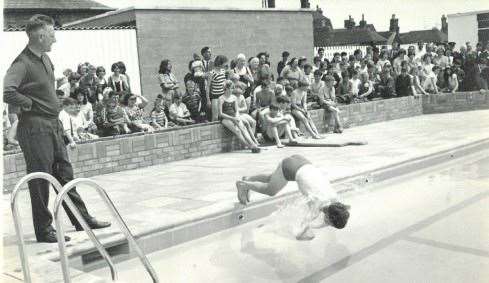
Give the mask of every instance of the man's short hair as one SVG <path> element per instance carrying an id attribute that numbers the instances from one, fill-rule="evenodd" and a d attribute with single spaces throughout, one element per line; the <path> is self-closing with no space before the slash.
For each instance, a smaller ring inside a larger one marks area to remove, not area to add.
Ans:
<path id="1" fill-rule="evenodd" d="M 29 34 L 47 26 L 54 26 L 54 20 L 50 17 L 46 15 L 38 14 L 36 14 L 29 19 L 26 25 L 26 33 Z"/>
<path id="2" fill-rule="evenodd" d="M 281 103 L 290 103 L 290 99 L 286 96 L 282 95 L 278 96 L 277 95 L 276 102 L 280 104 Z"/>
<path id="3" fill-rule="evenodd" d="M 278 105 L 276 103 L 272 103 L 269 107 L 270 110 L 279 110 L 280 109 Z"/>
<path id="4" fill-rule="evenodd" d="M 342 53 L 339 55 L 344 56 L 348 55 L 347 52 L 340 52 Z"/>
<path id="5" fill-rule="evenodd" d="M 210 48 L 211 47 L 206 46 L 202 48 L 201 50 L 201 54 L 203 57 L 204 53 L 206 53 Z"/>
<path id="6" fill-rule="evenodd" d="M 325 52 L 324 51 L 324 47 L 323 49 L 322 47 L 318 49 L 318 53 L 321 51 Z"/>
<path id="7" fill-rule="evenodd" d="M 66 97 L 68 98 L 64 98 L 62 104 L 64 105 L 62 106 L 67 106 L 76 105 L 77 101 L 74 99 L 70 97 Z"/>
<path id="8" fill-rule="evenodd" d="M 225 65 L 228 61 L 228 58 L 226 56 L 222 55 L 218 55 L 218 57 L 217 55 L 214 61 L 214 65 L 217 67 L 221 67 Z"/>
<path id="9" fill-rule="evenodd" d="M 288 51 L 284 51 L 283 53 L 282 51 L 282 57 L 286 57 L 290 56 L 290 53 Z"/>

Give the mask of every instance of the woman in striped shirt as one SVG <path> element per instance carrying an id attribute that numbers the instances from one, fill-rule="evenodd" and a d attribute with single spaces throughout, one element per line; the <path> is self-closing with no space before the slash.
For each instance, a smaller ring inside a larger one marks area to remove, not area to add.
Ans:
<path id="1" fill-rule="evenodd" d="M 209 87 L 207 89 L 207 104 L 211 105 L 211 109 L 212 121 L 217 121 L 219 116 L 219 98 L 225 93 L 224 87 L 226 79 L 226 72 L 227 66 L 226 64 L 228 61 L 227 57 L 223 55 L 219 55 L 215 57 L 214 65 L 214 69 L 210 73 L 208 79 L 208 83 Z"/>

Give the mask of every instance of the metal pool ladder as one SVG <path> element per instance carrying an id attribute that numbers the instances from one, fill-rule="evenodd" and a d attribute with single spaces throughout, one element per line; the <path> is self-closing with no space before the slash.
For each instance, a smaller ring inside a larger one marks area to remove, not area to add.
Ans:
<path id="1" fill-rule="evenodd" d="M 117 272 L 113 263 L 104 247 L 96 237 L 91 229 L 76 207 L 74 205 L 69 198 L 66 198 L 67 193 L 78 185 L 83 184 L 88 185 L 95 188 L 108 207 L 112 215 L 116 219 L 127 239 L 133 247 L 139 258 L 152 279 L 154 283 L 159 283 L 158 277 L 154 269 L 145 255 L 135 240 L 132 234 L 116 208 L 104 189 L 93 180 L 86 178 L 77 178 L 67 183 L 59 192 L 55 201 L 54 216 L 57 232 L 57 236 L 60 255 L 60 259 L 63 273 L 64 282 L 67 283 L 71 282 L 69 272 L 68 259 L 66 254 L 64 232 L 60 216 L 61 206 L 64 200 L 95 246 L 109 266 L 111 272 L 112 280 L 117 281 Z"/>
<path id="2" fill-rule="evenodd" d="M 48 181 L 54 188 L 56 192 L 62 191 L 62 186 L 52 175 L 42 172 L 33 172 L 23 177 L 16 185 L 11 195 L 10 202 L 13 219 L 14 224 L 18 241 L 19 256 L 21 261 L 23 274 L 25 282 L 30 283 L 32 282 L 30 271 L 29 264 L 25 247 L 24 235 L 19 215 L 18 206 L 18 196 L 20 191 L 23 184 L 31 180 L 38 179 L 42 179 Z M 69 207 L 74 207 L 72 202 L 69 198 L 66 202 Z"/>

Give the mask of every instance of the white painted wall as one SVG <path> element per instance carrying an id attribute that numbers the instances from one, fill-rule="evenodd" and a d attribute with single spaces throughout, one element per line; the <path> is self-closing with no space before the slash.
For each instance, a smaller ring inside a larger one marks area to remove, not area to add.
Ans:
<path id="1" fill-rule="evenodd" d="M 475 48 L 475 46 L 478 41 L 478 31 L 477 14 L 469 14 L 467 15 L 448 15 L 448 41 L 457 43 L 455 49 L 458 49 L 467 42 L 471 42 L 473 47 Z"/>
<path id="2" fill-rule="evenodd" d="M 88 62 L 96 66 L 102 66 L 106 69 L 107 75 L 111 74 L 111 65 L 118 61 L 122 61 L 126 64 L 127 73 L 130 77 L 131 89 L 134 93 L 141 94 L 139 65 L 136 36 L 136 31 L 132 29 L 122 29 L 120 30 L 64 30 L 56 31 L 56 40 L 58 41 L 53 44 L 52 51 L 48 54 L 54 65 L 56 78 L 61 77 L 63 70 L 69 68 L 75 71 L 79 63 Z M 27 36 L 25 32 L 4 32 L 2 36 L 0 53 L 2 58 L 3 65 L 1 69 L 3 76 L 12 62 L 27 44 Z"/>

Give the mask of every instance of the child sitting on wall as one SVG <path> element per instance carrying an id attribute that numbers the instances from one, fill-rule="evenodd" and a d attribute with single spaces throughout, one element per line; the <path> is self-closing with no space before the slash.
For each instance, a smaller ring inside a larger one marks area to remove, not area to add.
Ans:
<path id="1" fill-rule="evenodd" d="M 127 134 L 131 133 L 130 128 L 129 130 L 128 124 L 130 121 L 126 113 L 123 108 L 119 104 L 119 94 L 113 91 L 108 94 L 108 99 L 106 105 L 106 121 L 104 127 L 108 132 L 111 135 Z"/>
<path id="2" fill-rule="evenodd" d="M 83 118 L 77 110 L 77 103 L 75 99 L 67 97 L 63 101 L 63 110 L 59 114 L 59 119 L 63 125 L 64 131 L 65 143 L 72 148 L 76 148 L 76 142 L 86 141 L 98 138 L 98 136 L 87 132 L 83 126 Z"/>
<path id="3" fill-rule="evenodd" d="M 150 125 L 156 130 L 164 129 L 170 127 L 174 126 L 174 124 L 168 121 L 167 117 L 164 110 L 163 101 L 163 95 L 159 94 L 156 99 L 154 103 L 154 107 L 150 114 L 150 120 L 151 118 Z"/>

